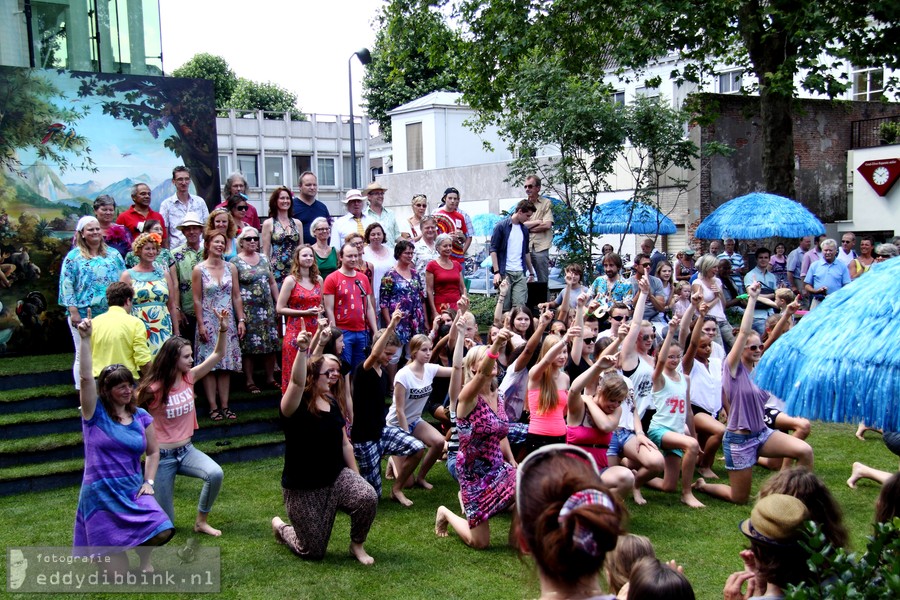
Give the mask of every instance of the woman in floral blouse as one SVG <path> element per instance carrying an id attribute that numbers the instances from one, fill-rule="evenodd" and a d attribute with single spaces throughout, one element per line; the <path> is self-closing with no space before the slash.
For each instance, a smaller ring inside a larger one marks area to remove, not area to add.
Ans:
<path id="1" fill-rule="evenodd" d="M 426 333 L 426 320 L 424 303 L 425 293 L 422 282 L 413 266 L 415 247 L 410 241 L 400 240 L 395 245 L 393 253 L 397 264 L 385 274 L 380 283 L 380 308 L 384 322 L 390 322 L 390 315 L 398 309 L 404 312 L 404 317 L 397 326 L 395 332 L 404 349 L 414 334 Z"/>

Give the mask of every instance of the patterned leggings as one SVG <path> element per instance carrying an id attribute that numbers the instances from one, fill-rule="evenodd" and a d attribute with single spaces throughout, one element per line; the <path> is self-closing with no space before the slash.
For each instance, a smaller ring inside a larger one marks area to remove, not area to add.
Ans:
<path id="1" fill-rule="evenodd" d="M 293 552 L 302 558 L 312 560 L 320 560 L 324 558 L 332 530 L 337 510 L 347 513 L 351 519 L 351 540 L 356 543 L 363 543 L 375 518 L 378 499 L 373 488 L 361 477 L 349 468 L 343 468 L 332 486 L 313 490 L 297 490 L 283 489 L 285 506 L 291 525 L 285 525 L 280 531 L 281 538 Z"/>

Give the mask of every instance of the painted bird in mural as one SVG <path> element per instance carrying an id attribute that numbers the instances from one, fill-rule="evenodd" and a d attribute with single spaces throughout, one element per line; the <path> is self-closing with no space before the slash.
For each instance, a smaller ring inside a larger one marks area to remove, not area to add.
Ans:
<path id="1" fill-rule="evenodd" d="M 41 141 L 41 144 L 45 144 L 51 140 L 53 136 L 60 132 L 66 128 L 65 124 L 58 123 L 54 123 L 48 127 L 46 132 Z"/>
<path id="2" fill-rule="evenodd" d="M 71 141 L 75 139 L 76 135 L 76 131 L 73 129 L 67 132 L 62 142 L 61 146 L 65 149 Z"/>

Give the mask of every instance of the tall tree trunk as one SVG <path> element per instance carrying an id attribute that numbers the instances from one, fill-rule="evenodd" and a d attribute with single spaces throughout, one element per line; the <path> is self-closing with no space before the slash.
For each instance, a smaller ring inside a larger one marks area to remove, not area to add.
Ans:
<path id="1" fill-rule="evenodd" d="M 760 86 L 760 111 L 763 143 L 762 154 L 762 167 L 766 192 L 794 198 L 795 194 L 794 176 L 795 166 L 792 109 L 793 97 L 771 92 L 767 86 Z"/>

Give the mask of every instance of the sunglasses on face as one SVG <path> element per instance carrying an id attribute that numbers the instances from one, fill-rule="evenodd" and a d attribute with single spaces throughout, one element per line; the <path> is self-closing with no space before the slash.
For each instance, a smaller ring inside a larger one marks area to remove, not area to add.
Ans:
<path id="1" fill-rule="evenodd" d="M 329 370 L 322 372 L 319 373 L 320 378 L 322 376 L 330 378 L 332 377 L 339 376 L 341 372 L 337 369 L 329 369 Z"/>
<path id="2" fill-rule="evenodd" d="M 761 350 L 763 347 L 762 343 L 758 345 L 748 345 L 744 347 L 750 351 L 754 351 Z"/>
<path id="3" fill-rule="evenodd" d="M 642 333 L 641 338 L 644 342 L 648 342 L 652 340 L 653 339 L 653 335 L 649 334 L 643 334 Z"/>
<path id="4" fill-rule="evenodd" d="M 583 339 L 583 343 L 588 345 L 593 344 L 596 342 L 596 337 L 589 337 L 591 338 L 587 338 Z"/>
<path id="5" fill-rule="evenodd" d="M 525 187 L 523 188 L 528 189 L 532 189 L 536 187 L 538 187 L 532 184 L 527 184 L 523 186 Z"/>
<path id="6" fill-rule="evenodd" d="M 236 209 L 238 211 L 242 211 L 240 212 L 246 211 L 248 210 L 248 206 L 244 205 L 245 206 L 237 206 Z"/>
<path id="7" fill-rule="evenodd" d="M 251 237 L 247 236 L 249 237 L 244 237 L 243 239 L 248 242 L 258 242 L 260 238 L 258 237 Z"/>
<path id="8" fill-rule="evenodd" d="M 627 322 L 631 320 L 631 316 L 625 315 L 619 315 L 617 316 L 610 316 L 611 319 L 616 321 L 619 322 L 623 322 L 623 321 Z"/>

